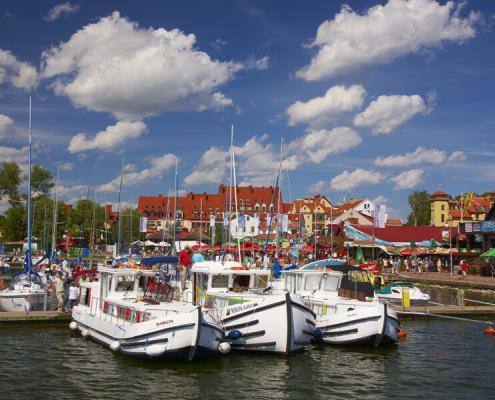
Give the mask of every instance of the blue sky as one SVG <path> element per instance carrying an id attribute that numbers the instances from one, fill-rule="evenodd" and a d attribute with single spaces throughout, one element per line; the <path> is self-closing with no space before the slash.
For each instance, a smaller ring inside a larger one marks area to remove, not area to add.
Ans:
<path id="1" fill-rule="evenodd" d="M 61 196 L 69 202 L 86 196 L 88 186 L 95 188 L 100 201 L 115 201 L 122 154 L 126 164 L 126 199 L 135 202 L 138 195 L 166 194 L 172 185 L 176 156 L 179 160 L 180 189 L 184 191 L 216 191 L 219 183 L 227 183 L 230 125 L 234 123 L 238 181 L 244 184 L 273 185 L 283 136 L 285 144 L 285 167 L 288 171 L 291 193 L 286 177 L 282 184 L 284 200 L 321 192 L 337 203 L 345 197 L 365 196 L 386 203 L 392 214 L 408 215 L 407 197 L 411 190 L 444 190 L 454 194 L 471 191 L 483 192 L 495 189 L 495 98 L 494 3 L 486 1 L 450 2 L 427 0 L 349 1 L 346 6 L 337 2 L 269 1 L 95 2 L 30 2 L 0 1 L 0 161 L 26 162 L 28 94 L 33 95 L 33 131 L 36 162 L 53 171 L 61 167 Z"/>

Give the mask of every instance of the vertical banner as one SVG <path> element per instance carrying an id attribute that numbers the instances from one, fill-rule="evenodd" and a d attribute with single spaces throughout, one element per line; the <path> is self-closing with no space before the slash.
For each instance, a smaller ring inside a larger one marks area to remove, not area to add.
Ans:
<path id="1" fill-rule="evenodd" d="M 288 221 L 289 223 L 288 215 L 286 214 L 280 214 L 279 216 L 280 224 L 279 224 L 281 233 L 282 232 L 288 232 Z"/>
<path id="2" fill-rule="evenodd" d="M 380 228 L 384 228 L 385 227 L 386 219 L 386 206 L 384 205 L 375 204 L 374 207 L 374 227 Z"/>
<path id="3" fill-rule="evenodd" d="M 215 216 L 216 215 L 212 214 L 210 216 L 210 228 L 214 228 L 215 226 Z"/>
<path id="4" fill-rule="evenodd" d="M 239 214 L 238 217 L 238 227 L 239 231 L 244 230 L 244 229 L 246 225 L 246 216 L 243 214 Z"/>
<path id="5" fill-rule="evenodd" d="M 140 217 L 139 226 L 140 232 L 142 233 L 146 233 L 147 231 L 147 217 Z"/>
<path id="6" fill-rule="evenodd" d="M 230 221 L 230 217 L 228 212 L 224 212 L 223 215 L 223 225 L 225 226 L 229 226 Z"/>
<path id="7" fill-rule="evenodd" d="M 259 215 L 257 214 L 255 214 L 253 218 L 253 223 L 254 231 L 259 231 L 260 219 Z"/>

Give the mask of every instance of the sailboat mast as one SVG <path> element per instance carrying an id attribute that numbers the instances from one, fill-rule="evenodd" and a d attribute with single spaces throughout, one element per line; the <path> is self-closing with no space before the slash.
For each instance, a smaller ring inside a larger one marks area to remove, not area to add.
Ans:
<path id="1" fill-rule="evenodd" d="M 234 130 L 234 126 L 232 123 L 231 128 L 231 149 L 232 171 L 234 187 L 234 192 L 235 214 L 236 218 L 238 229 L 239 227 L 239 217 L 238 210 L 237 187 L 236 178 L 235 159 L 233 141 Z M 237 239 L 238 250 L 239 262 L 242 263 L 242 257 L 240 243 L 240 232 L 238 232 Z"/>
<path id="2" fill-rule="evenodd" d="M 175 237 L 177 230 L 177 209 L 178 187 L 178 160 L 176 156 L 175 159 L 175 173 L 174 186 L 175 184 L 174 191 L 174 223 L 173 244 L 173 254 L 175 255 L 177 252 L 175 246 Z M 180 226 L 178 229 L 178 234 L 179 252 L 181 251 L 180 240 Z"/>
<path id="3" fill-rule="evenodd" d="M 58 216 L 58 189 L 59 173 L 59 169 L 57 166 L 57 172 L 55 184 L 53 191 L 53 200 L 52 233 L 52 237 L 51 254 L 50 256 L 53 261 L 55 257 L 56 248 L 57 226 L 58 220 L 57 222 Z"/>
<path id="4" fill-rule="evenodd" d="M 283 136 L 281 140 L 280 156 L 280 160 L 278 173 L 277 180 L 278 184 L 275 188 L 276 191 L 278 188 L 277 205 L 277 221 L 276 242 L 276 249 L 275 256 L 277 260 L 278 258 L 279 244 L 279 238 L 281 227 L 280 220 L 281 186 L 281 174 L 283 161 L 284 141 Z"/>
<path id="5" fill-rule="evenodd" d="M 29 282 L 31 279 L 31 275 L 32 257 L 31 253 L 32 247 L 32 191 L 31 186 L 32 164 L 32 99 L 29 95 L 29 131 L 28 136 L 29 146 L 28 165 L 29 163 L 28 180 L 28 219 L 27 223 L 28 245 L 26 255 L 26 264 Z"/>
<path id="6" fill-rule="evenodd" d="M 118 214 L 119 218 L 118 223 L 118 231 L 116 247 L 116 255 L 118 256 L 120 250 L 121 238 L 121 223 L 122 219 L 121 210 L 121 196 L 123 184 L 124 164 L 124 155 L 122 158 L 121 175 L 119 192 L 118 201 Z"/>

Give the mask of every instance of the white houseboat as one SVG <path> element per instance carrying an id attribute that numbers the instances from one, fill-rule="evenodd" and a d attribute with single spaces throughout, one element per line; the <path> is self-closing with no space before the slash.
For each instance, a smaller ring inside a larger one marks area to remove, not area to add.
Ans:
<path id="1" fill-rule="evenodd" d="M 207 261 L 194 264 L 192 268 L 192 289 L 191 294 L 193 301 L 202 305 L 213 314 L 220 318 L 227 337 L 230 341 L 233 349 L 290 354 L 304 349 L 315 336 L 315 313 L 306 306 L 301 296 L 285 292 L 273 293 L 269 285 L 270 277 L 270 270 L 250 269 L 235 262 L 219 262 Z"/>
<path id="2" fill-rule="evenodd" d="M 322 330 L 322 341 L 331 344 L 354 344 L 378 346 L 385 344 L 392 344 L 397 342 L 400 328 L 396 312 L 386 304 L 380 303 L 374 295 L 373 287 L 369 282 L 366 272 L 362 271 L 355 267 L 342 265 L 325 267 L 323 262 L 319 266 L 288 271 L 284 273 L 285 286 L 289 293 L 301 295 L 308 299 L 311 308 L 316 314 L 316 327 Z"/>
<path id="3" fill-rule="evenodd" d="M 71 328 L 80 331 L 83 336 L 88 336 L 108 346 L 113 350 L 132 356 L 155 358 L 176 358 L 190 360 L 196 357 L 220 352 L 225 353 L 230 350 L 230 345 L 224 338 L 224 333 L 219 322 L 214 316 L 204 312 L 201 306 L 182 301 L 174 300 L 174 288 L 168 280 L 169 274 L 161 270 L 99 267 L 98 281 L 91 282 L 81 281 L 79 303 L 73 310 Z M 176 262 L 177 257 L 163 257 L 156 262 Z"/>

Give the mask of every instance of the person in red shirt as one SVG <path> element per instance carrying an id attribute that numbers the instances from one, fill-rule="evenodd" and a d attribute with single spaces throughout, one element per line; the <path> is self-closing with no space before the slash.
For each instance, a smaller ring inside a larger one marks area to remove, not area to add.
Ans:
<path id="1" fill-rule="evenodd" d="M 188 272 L 189 268 L 191 264 L 191 250 L 189 246 L 185 246 L 185 247 L 179 254 L 179 269 L 180 275 L 181 289 L 184 290 L 186 289 L 186 284 Z"/>
<path id="2" fill-rule="evenodd" d="M 460 265 L 461 267 L 462 279 L 464 279 L 466 277 L 469 270 L 469 266 L 467 262 L 463 260 Z"/>

